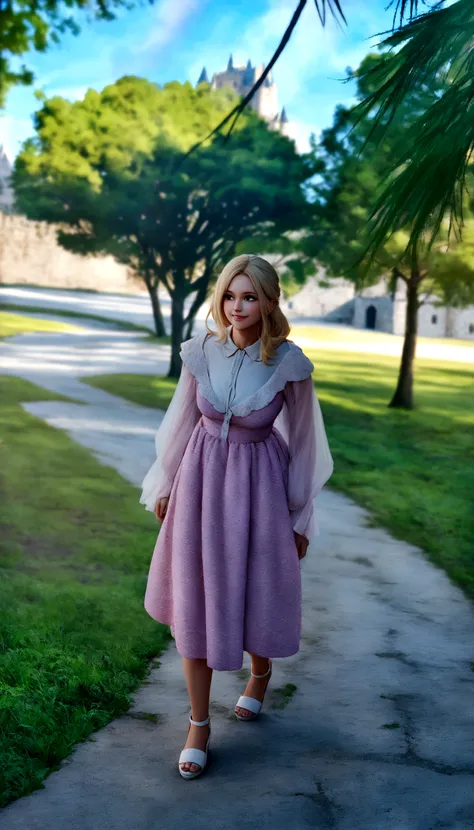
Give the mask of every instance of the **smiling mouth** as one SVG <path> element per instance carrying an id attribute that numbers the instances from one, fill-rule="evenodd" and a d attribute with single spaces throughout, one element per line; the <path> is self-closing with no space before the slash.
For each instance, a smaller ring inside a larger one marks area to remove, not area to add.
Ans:
<path id="1" fill-rule="evenodd" d="M 235 314 L 233 315 L 234 319 L 240 319 L 238 320 L 245 319 L 245 316 Z"/>

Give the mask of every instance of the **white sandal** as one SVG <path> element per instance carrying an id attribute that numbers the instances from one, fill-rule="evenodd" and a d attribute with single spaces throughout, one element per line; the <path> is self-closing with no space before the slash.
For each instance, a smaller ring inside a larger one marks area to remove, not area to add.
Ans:
<path id="1" fill-rule="evenodd" d="M 191 779 L 197 777 L 202 774 L 207 764 L 210 740 L 210 728 L 209 731 L 209 736 L 206 745 L 205 751 L 194 748 L 189 748 L 182 750 L 179 758 L 178 767 L 181 776 L 186 779 Z M 202 768 L 196 772 L 190 771 L 185 771 L 181 769 L 181 764 L 185 763 L 192 763 L 200 766 Z M 191 716 L 189 718 L 190 723 L 197 726 L 205 726 L 211 723 L 209 717 L 203 721 L 199 722 L 193 720 Z"/>
<path id="2" fill-rule="evenodd" d="M 261 701 L 245 695 L 239 697 L 236 707 L 244 708 L 252 712 L 252 716 L 240 716 L 234 708 L 235 715 L 239 720 L 246 721 L 252 720 L 257 717 L 261 710 L 266 691 L 272 672 L 272 660 L 268 660 L 269 665 L 266 673 L 262 675 L 256 675 L 251 671 L 251 676 L 257 679 L 262 679 L 268 676 L 267 682 L 265 686 L 263 697 Z"/>

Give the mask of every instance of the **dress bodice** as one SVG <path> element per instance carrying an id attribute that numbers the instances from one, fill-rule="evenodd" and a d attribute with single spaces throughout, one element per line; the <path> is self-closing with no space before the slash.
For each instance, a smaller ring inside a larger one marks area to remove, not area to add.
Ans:
<path id="1" fill-rule="evenodd" d="M 333 463 L 327 440 L 321 411 L 311 377 L 314 366 L 299 347 L 290 341 L 284 341 L 277 350 L 278 357 L 267 366 L 260 358 L 260 345 L 254 344 L 244 350 L 238 349 L 233 341 L 219 344 L 214 336 L 207 334 L 194 337 L 182 344 L 183 370 L 172 400 L 155 437 L 156 460 L 144 479 L 141 501 L 152 512 L 158 499 L 169 496 L 180 466 L 193 443 L 190 436 L 206 438 L 206 433 L 224 440 L 213 442 L 215 452 L 224 452 L 229 457 L 244 456 L 245 443 L 250 453 L 267 452 L 261 441 L 275 448 L 281 463 L 287 470 L 287 498 L 294 531 L 309 538 L 318 533 L 313 511 L 313 500 L 332 473 Z M 244 490 L 248 483 L 244 475 L 242 481 Z M 200 421 L 202 428 L 195 430 Z"/>
<path id="2" fill-rule="evenodd" d="M 261 409 L 252 411 L 248 416 L 233 416 L 228 431 L 227 440 L 231 442 L 246 443 L 266 440 L 272 432 L 274 422 L 282 409 L 284 401 L 284 392 L 278 392 L 271 402 Z M 219 412 L 204 396 L 197 387 L 197 404 L 202 416 L 202 423 L 206 430 L 215 437 L 222 437 L 222 428 L 225 418 L 225 413 Z"/>
<path id="3" fill-rule="evenodd" d="M 245 349 L 239 349 L 232 340 L 229 326 L 227 333 L 227 340 L 219 342 L 215 336 L 208 334 L 198 336 L 182 344 L 181 357 L 196 379 L 200 394 L 219 412 L 223 414 L 220 437 L 226 441 L 231 423 L 237 423 L 236 418 L 243 417 L 270 404 L 278 393 L 284 390 L 287 382 L 299 380 L 310 376 L 314 366 L 299 347 L 289 341 L 282 342 L 278 347 L 274 356 L 269 364 L 265 364 L 260 357 L 261 344 L 260 340 Z"/>

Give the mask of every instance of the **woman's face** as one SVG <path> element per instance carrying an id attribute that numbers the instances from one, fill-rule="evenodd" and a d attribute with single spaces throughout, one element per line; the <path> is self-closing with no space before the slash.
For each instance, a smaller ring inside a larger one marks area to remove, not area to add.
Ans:
<path id="1" fill-rule="evenodd" d="M 261 320 L 262 316 L 260 305 L 257 294 L 249 277 L 245 275 L 237 275 L 232 280 L 223 298 L 223 311 L 229 322 L 236 330 L 244 330 L 253 326 L 257 326 Z"/>

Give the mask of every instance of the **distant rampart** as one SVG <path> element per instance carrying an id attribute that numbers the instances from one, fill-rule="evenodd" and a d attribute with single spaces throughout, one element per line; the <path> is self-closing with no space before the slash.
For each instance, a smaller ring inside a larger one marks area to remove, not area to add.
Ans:
<path id="1" fill-rule="evenodd" d="M 141 283 L 135 279 L 127 267 L 116 262 L 111 256 L 103 257 L 83 257 L 68 252 L 57 243 L 55 227 L 43 222 L 35 222 L 18 215 L 9 215 L 0 211 L 0 284 L 30 284 L 55 288 L 95 289 L 105 292 L 118 293 L 134 293 L 143 287 Z"/>

